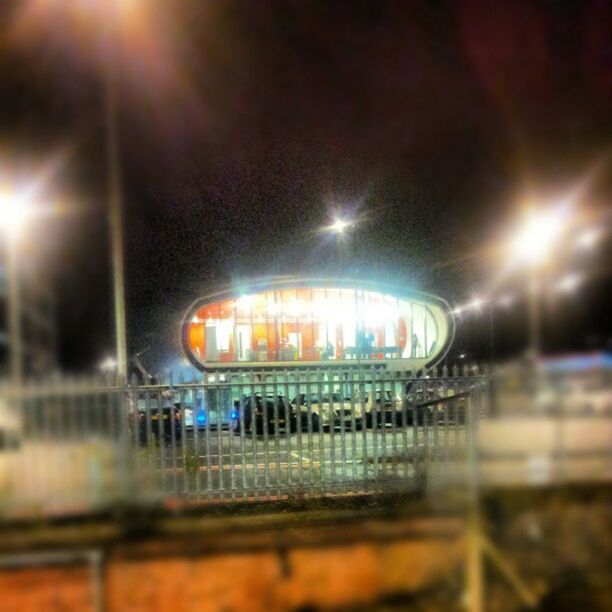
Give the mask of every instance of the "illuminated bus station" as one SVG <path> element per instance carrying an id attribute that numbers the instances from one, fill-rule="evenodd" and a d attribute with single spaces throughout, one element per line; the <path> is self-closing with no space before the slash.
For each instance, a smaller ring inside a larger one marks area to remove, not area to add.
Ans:
<path id="1" fill-rule="evenodd" d="M 182 340 L 184 349 L 191 362 L 200 369 L 238 366 L 319 365 L 343 365 L 383 361 L 408 369 L 418 369 L 437 362 L 444 356 L 452 338 L 453 322 L 448 305 L 440 298 L 415 291 L 403 292 L 366 283 L 341 281 L 273 281 L 207 296 L 197 300 L 187 312 L 182 324 Z"/>

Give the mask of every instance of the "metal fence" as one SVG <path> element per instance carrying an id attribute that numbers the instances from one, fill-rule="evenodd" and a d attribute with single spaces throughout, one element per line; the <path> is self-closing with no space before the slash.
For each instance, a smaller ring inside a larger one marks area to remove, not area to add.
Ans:
<path id="1" fill-rule="evenodd" d="M 489 372 L 442 370 L 423 373 L 388 371 L 381 367 L 332 368 L 216 371 L 191 381 L 167 379 L 161 384 L 127 386 L 96 379 L 38 381 L 19 388 L 0 387 L 0 515 L 4 517 L 81 513 L 103 510 L 122 504 L 189 504 L 420 491 L 466 482 L 466 451 L 476 440 L 485 460 L 499 449 L 505 462 L 510 455 L 529 471 L 530 462 L 546 453 L 557 458 L 568 440 L 576 442 L 573 428 L 541 450 L 530 436 L 530 425 L 495 414 L 500 412 Z M 598 475 L 609 476 L 610 412 L 603 412 L 593 421 L 602 451 Z M 594 433 L 580 430 L 577 450 L 584 454 Z M 504 443 L 520 430 L 525 444 L 505 449 Z M 534 462 L 538 478 L 542 480 L 542 463 Z"/>
<path id="2" fill-rule="evenodd" d="M 142 474 L 153 490 L 185 499 L 241 500 L 364 493 L 421 486 L 427 461 L 439 460 L 464 444 L 466 416 L 470 390 L 476 379 L 443 377 L 417 379 L 407 373 L 362 368 L 351 370 L 328 370 L 220 372 L 209 375 L 207 381 L 132 388 L 131 393 L 130 419 L 134 443 L 141 448 L 135 455 L 135 472 Z"/>

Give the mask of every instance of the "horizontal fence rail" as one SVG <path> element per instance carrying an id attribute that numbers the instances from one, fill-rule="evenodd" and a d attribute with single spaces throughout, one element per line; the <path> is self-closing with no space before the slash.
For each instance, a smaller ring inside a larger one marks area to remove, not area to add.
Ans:
<path id="1" fill-rule="evenodd" d="M 488 372 L 444 370 L 415 373 L 360 366 L 351 368 L 217 370 L 190 381 L 167 378 L 160 384 L 122 385 L 108 379 L 38 381 L 16 388 L 0 386 L 0 517 L 63 515 L 103 511 L 120 504 L 180 505 L 261 500 L 305 499 L 328 496 L 435 491 L 446 486 L 464 486 L 471 477 L 486 485 L 541 483 L 581 477 L 606 478 L 610 477 L 611 410 L 604 402 L 593 410 L 573 410 L 555 386 L 546 407 L 534 396 L 496 379 Z M 478 471 L 468 469 L 467 456 L 478 457 Z M 513 407 L 510 413 L 503 406 L 513 406 L 521 396 L 524 415 Z"/>

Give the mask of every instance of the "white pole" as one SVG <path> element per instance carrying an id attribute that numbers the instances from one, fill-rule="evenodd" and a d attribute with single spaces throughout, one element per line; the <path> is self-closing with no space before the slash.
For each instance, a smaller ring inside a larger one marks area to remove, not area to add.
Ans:
<path id="1" fill-rule="evenodd" d="M 17 386 L 21 384 L 23 377 L 23 348 L 21 322 L 21 306 L 18 243 L 18 232 L 8 232 L 6 236 L 7 242 L 7 285 L 8 305 L 9 349 L 10 375 L 12 383 Z"/>
<path id="2" fill-rule="evenodd" d="M 107 161 L 109 174 L 108 181 L 110 243 L 113 285 L 117 370 L 120 379 L 125 380 L 127 376 L 127 351 L 125 298 L 123 220 L 121 189 L 121 174 L 119 156 L 116 79 L 114 27 L 114 14 L 108 17 L 105 43 L 105 93 Z"/>

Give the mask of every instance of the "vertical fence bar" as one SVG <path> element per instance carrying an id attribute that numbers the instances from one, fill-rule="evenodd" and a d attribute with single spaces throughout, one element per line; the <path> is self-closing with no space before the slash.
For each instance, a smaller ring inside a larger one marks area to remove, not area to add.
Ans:
<path id="1" fill-rule="evenodd" d="M 172 480 L 172 486 L 173 494 L 178 497 L 179 493 L 178 482 L 178 476 L 177 453 L 176 440 L 177 434 L 175 390 L 170 378 L 171 387 L 169 392 L 171 395 L 169 402 L 169 412 L 168 417 L 170 429 L 170 446 L 171 458 Z"/>
<path id="2" fill-rule="evenodd" d="M 316 421 L 317 425 L 315 428 L 315 419 L 313 415 L 312 406 L 310 395 L 310 384 L 312 377 L 312 370 L 307 370 L 305 376 L 304 398 L 306 410 L 307 422 L 307 428 L 308 468 L 310 491 L 310 495 L 314 497 L 314 484 L 315 482 L 313 470 L 315 461 L 313 439 L 315 431 L 318 432 L 321 426 L 317 415 Z M 297 395 L 301 403 L 301 386 L 298 384 Z"/>
<path id="3" fill-rule="evenodd" d="M 481 399 L 482 389 L 477 384 L 471 393 L 468 408 L 467 441 L 468 507 L 468 527 L 466 553 L 466 590 L 468 597 L 468 608 L 470 612 L 484 612 L 484 592 L 483 569 L 481 542 L 481 524 L 479 504 L 479 486 L 478 463 L 477 430 L 481 407 Z"/>
<path id="4" fill-rule="evenodd" d="M 215 437 L 216 449 L 216 465 L 213 465 L 213 473 L 218 474 L 218 496 L 219 500 L 225 500 L 227 493 L 227 487 L 225 475 L 225 455 L 223 446 L 222 431 L 220 415 L 220 402 L 218 381 L 219 375 L 217 374 L 213 383 L 210 384 L 209 392 L 208 396 L 214 399 L 211 406 L 211 411 L 214 409 L 216 424 L 216 433 Z"/>
<path id="5" fill-rule="evenodd" d="M 357 450 L 356 446 L 357 430 L 357 420 L 355 406 L 354 387 L 353 389 L 352 373 L 350 368 L 343 373 L 343 391 L 342 395 L 345 404 L 347 398 L 349 399 L 350 413 L 350 428 L 351 450 L 351 469 L 352 477 L 347 484 L 347 492 L 355 492 L 357 477 Z"/>
<path id="6" fill-rule="evenodd" d="M 386 484 L 387 457 L 386 420 L 387 417 L 384 399 L 384 375 L 374 366 L 372 366 L 373 389 L 374 389 L 373 399 L 378 411 L 378 418 L 377 420 L 378 426 L 376 430 L 377 435 L 377 455 L 378 477 L 378 490 L 382 492 Z"/>
<path id="7" fill-rule="evenodd" d="M 319 469 L 320 473 L 319 492 L 322 495 L 325 489 L 326 475 L 326 455 L 324 429 L 325 431 L 325 422 L 326 416 L 323 409 L 323 372 L 317 369 L 315 378 L 316 390 L 316 395 L 319 418 Z M 310 395 L 308 400 L 312 402 Z"/>
<path id="8" fill-rule="evenodd" d="M 378 436 L 381 418 L 381 412 L 376 402 L 377 396 L 377 385 L 376 374 L 373 365 L 368 370 L 368 380 L 370 388 L 369 395 L 369 402 L 371 407 L 372 417 L 372 463 L 375 477 L 374 486 L 376 492 L 380 492 L 382 479 L 381 480 L 379 441 L 379 436 Z"/>
<path id="9" fill-rule="evenodd" d="M 423 400 L 425 405 L 424 416 L 423 447 L 423 455 L 424 461 L 423 466 L 426 474 L 430 466 L 431 439 L 431 433 L 434 407 L 430 403 L 433 398 L 433 393 L 429 376 L 429 371 L 425 370 L 425 375 Z"/>
<path id="10" fill-rule="evenodd" d="M 401 432 L 401 443 L 403 455 L 401 465 L 402 466 L 401 473 L 405 481 L 408 477 L 408 466 L 410 453 L 408 445 L 408 438 L 407 434 L 408 422 L 408 417 L 407 413 L 408 409 L 408 387 L 409 383 L 408 378 L 411 374 L 408 372 L 400 372 L 400 386 L 399 399 L 400 411 L 399 416 Z"/>
<path id="11" fill-rule="evenodd" d="M 167 492 L 167 468 L 166 431 L 166 427 L 164 417 L 164 390 L 158 390 L 157 397 L 158 431 L 157 436 L 157 440 L 159 451 L 159 456 L 162 493 L 165 499 Z"/>
<path id="12" fill-rule="evenodd" d="M 391 433 L 392 473 L 394 481 L 396 481 L 398 477 L 398 461 L 399 463 L 397 440 L 398 415 L 397 406 L 397 397 L 396 380 L 392 373 L 390 373 L 388 378 L 389 408 L 391 423 Z"/>
<path id="13" fill-rule="evenodd" d="M 232 501 L 236 499 L 236 491 L 237 487 L 236 478 L 236 466 L 234 448 L 234 441 L 232 436 L 230 435 L 224 437 L 227 442 L 230 466 L 230 477 L 231 497 Z M 224 385 L 222 389 L 219 390 L 221 403 L 219 407 L 220 421 L 219 427 L 225 431 L 226 425 L 224 421 L 229 410 L 232 410 L 226 404 L 231 402 L 231 387 L 226 387 L 225 384 L 228 381 L 224 374 Z"/>
<path id="14" fill-rule="evenodd" d="M 154 481 L 156 487 L 158 484 L 158 476 L 155 472 L 156 468 L 155 446 L 153 440 L 152 422 L 151 401 L 151 390 L 146 389 L 138 393 L 136 400 L 138 405 L 140 426 L 140 430 L 139 435 L 141 439 L 141 443 L 144 447 L 146 455 L 149 475 L 151 480 L 151 486 Z M 144 404 L 144 413 L 140 410 L 141 396 Z"/>
<path id="15" fill-rule="evenodd" d="M 199 501 L 202 497 L 201 487 L 202 485 L 201 476 L 202 472 L 201 439 L 201 432 L 200 423 L 197 419 L 197 414 L 194 424 L 192 445 L 192 460 L 194 464 L 195 478 L 194 477 L 195 493 L 195 498 Z M 202 410 L 203 418 L 202 429 L 208 428 L 208 415 L 206 411 L 204 391 L 203 390 L 203 378 L 199 385 L 194 386 L 194 410 Z"/>
<path id="16" fill-rule="evenodd" d="M 249 428 L 251 436 L 252 459 L 254 468 L 253 475 L 255 498 L 256 499 L 260 496 L 259 485 L 259 459 L 260 451 L 256 435 L 256 397 L 252 381 L 251 384 L 243 388 L 243 391 L 248 391 L 248 396 L 244 392 L 243 401 L 245 418 L 244 427 L 246 428 L 247 413 L 249 416 Z M 266 476 L 264 471 L 264 484 Z M 246 401 L 249 400 L 248 407 Z"/>
<path id="17" fill-rule="evenodd" d="M 52 420 L 53 398 L 53 394 L 51 391 L 51 386 L 49 381 L 43 381 L 40 386 L 41 396 L 40 402 L 42 411 L 41 418 L 42 435 L 41 442 L 41 447 L 45 457 L 53 443 L 53 424 Z M 49 467 L 46 460 L 41 463 L 42 465 L 40 472 L 45 482 L 48 482 L 48 473 Z"/>
<path id="18" fill-rule="evenodd" d="M 202 382 L 202 388 L 203 400 L 208 417 L 206 421 L 206 426 L 204 430 L 204 450 L 206 461 L 206 495 L 207 501 L 211 501 L 214 496 L 213 465 L 212 463 L 211 440 L 211 430 L 212 424 L 210 393 L 208 375 L 204 376 Z"/>
<path id="19" fill-rule="evenodd" d="M 337 426 L 333 398 L 333 392 L 335 381 L 335 370 L 331 370 L 326 373 L 326 379 L 324 387 L 324 401 L 327 407 L 326 411 L 329 424 L 329 449 L 331 463 L 330 468 L 331 472 L 330 477 L 331 486 L 330 487 L 330 492 L 337 492 L 339 487 L 338 470 L 338 463 L 340 459 L 338 455 L 338 435 L 339 429 Z"/>
<path id="20" fill-rule="evenodd" d="M 191 463 L 188 465 L 186 448 L 187 428 L 186 420 L 187 406 L 187 396 L 192 402 L 192 432 L 197 428 L 197 413 L 195 407 L 195 401 L 193 401 L 193 389 L 178 389 L 179 410 L 181 415 L 180 422 L 180 441 L 179 439 L 181 460 L 182 482 L 181 492 L 184 500 L 189 499 L 189 481 L 193 467 Z"/>
<path id="21" fill-rule="evenodd" d="M 234 399 L 233 387 L 231 384 L 231 375 L 228 371 L 228 375 L 230 382 L 230 399 L 231 403 L 230 424 L 230 436 L 233 445 L 234 435 L 238 434 L 239 438 L 240 456 L 240 464 L 242 484 L 242 498 L 247 500 L 249 491 L 249 481 L 247 471 L 247 462 L 245 441 L 244 420 L 244 407 L 242 399 L 243 395 L 241 386 L 237 387 L 238 391 L 238 404 L 236 405 Z M 235 411 L 237 414 L 237 419 L 231 418 Z M 252 463 L 256 463 L 256 458 L 254 458 Z"/>
<path id="22" fill-rule="evenodd" d="M 300 411 L 298 406 L 293 406 L 289 392 L 289 379 L 286 367 L 283 372 L 283 389 L 286 418 L 289 422 L 289 426 L 286 430 L 287 456 L 287 463 L 288 483 L 291 488 L 293 485 L 292 468 L 293 464 L 293 455 L 291 434 L 295 433 L 297 440 L 297 447 L 298 463 L 297 476 L 298 490 L 302 485 L 302 461 L 303 459 L 301 449 L 302 423 Z"/>
<path id="23" fill-rule="evenodd" d="M 366 389 L 363 369 L 359 368 L 356 373 L 357 393 L 361 415 L 361 449 L 362 479 L 360 492 L 367 492 L 368 488 L 369 462 L 369 455 L 367 443 L 368 437 L 368 416 L 372 424 L 372 410 L 368 415 L 368 399 L 366 393 Z"/>
<path id="24" fill-rule="evenodd" d="M 258 435 L 259 433 L 258 429 L 260 429 L 263 436 L 264 456 L 264 461 L 263 465 L 264 471 L 265 495 L 267 499 L 271 496 L 270 489 L 270 477 L 269 432 L 269 410 L 270 406 L 267 400 L 267 382 L 264 377 L 262 381 L 261 390 L 261 428 L 258 427 L 258 421 L 255 419 L 255 430 Z"/>
<path id="25" fill-rule="evenodd" d="M 347 492 L 349 484 L 347 476 L 348 462 L 346 454 L 346 399 L 344 392 L 344 378 L 342 370 L 338 371 L 338 421 L 340 428 L 340 442 L 341 446 L 340 451 L 340 458 L 342 462 L 342 490 Z"/>

